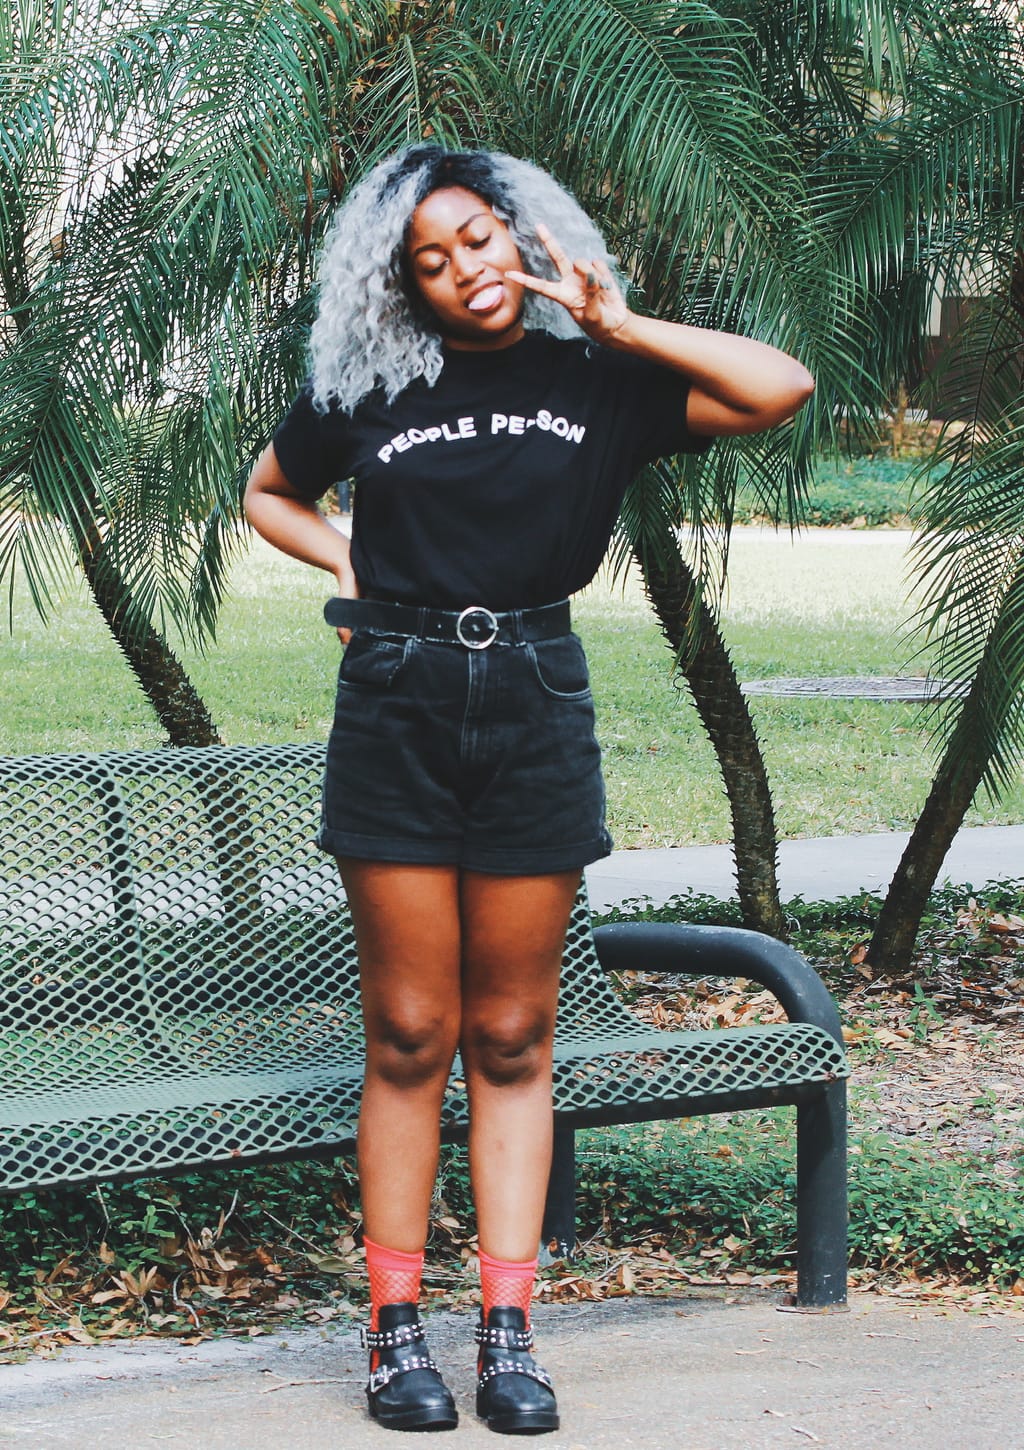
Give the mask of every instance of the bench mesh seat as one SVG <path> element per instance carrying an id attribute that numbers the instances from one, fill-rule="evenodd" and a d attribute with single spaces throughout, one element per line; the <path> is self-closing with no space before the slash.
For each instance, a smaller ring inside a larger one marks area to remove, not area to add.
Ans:
<path id="1" fill-rule="evenodd" d="M 353 1143 L 362 1065 L 354 936 L 334 863 L 311 844 L 318 816 L 323 746 L 286 745 L 0 758 L 0 1081 L 0 1189 L 6 1190 L 179 1170 L 204 1163 L 337 1150 Z M 648 1028 L 617 998 L 598 956 L 582 891 L 567 939 L 555 1057 L 555 1108 L 563 1125 L 630 1121 L 778 1102 L 801 1103 L 847 1073 L 836 1034 L 811 1021 L 710 1032 L 671 1032 Z M 461 1137 L 468 1119 L 459 1061 L 455 1062 L 444 1110 L 445 1136 Z"/>

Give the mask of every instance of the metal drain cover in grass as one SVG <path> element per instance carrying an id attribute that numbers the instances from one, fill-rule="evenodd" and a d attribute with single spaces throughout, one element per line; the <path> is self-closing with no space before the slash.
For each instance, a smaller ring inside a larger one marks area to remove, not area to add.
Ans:
<path id="1" fill-rule="evenodd" d="M 964 694 L 967 686 L 960 682 L 917 677 L 880 676 L 876 677 L 776 677 L 742 683 L 741 688 L 745 694 L 818 698 L 861 698 L 907 702 L 920 702 L 953 697 Z"/>

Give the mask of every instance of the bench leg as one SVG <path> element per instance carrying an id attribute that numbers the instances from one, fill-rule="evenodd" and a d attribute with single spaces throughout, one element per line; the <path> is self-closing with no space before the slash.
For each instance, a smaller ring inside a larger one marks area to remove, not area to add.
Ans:
<path id="1" fill-rule="evenodd" d="M 570 1127 L 561 1126 L 556 1120 L 554 1131 L 553 1157 L 543 1220 L 541 1252 L 542 1261 L 549 1262 L 559 1258 L 570 1259 L 575 1251 L 575 1131 Z"/>
<path id="2" fill-rule="evenodd" d="M 846 1083 L 843 1079 L 830 1085 L 822 1097 L 797 1107 L 797 1306 L 823 1309 L 847 1303 L 848 1227 L 846 1128 Z"/>

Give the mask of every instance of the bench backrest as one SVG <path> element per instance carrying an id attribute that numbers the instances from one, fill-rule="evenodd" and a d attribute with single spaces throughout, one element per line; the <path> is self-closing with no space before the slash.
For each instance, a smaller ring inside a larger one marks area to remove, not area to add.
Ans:
<path id="1" fill-rule="evenodd" d="M 0 1190 L 168 1169 L 202 1162 L 335 1148 L 352 1142 L 361 1091 L 362 1043 L 354 934 L 334 862 L 316 848 L 323 746 L 288 745 L 0 758 Z M 555 1052 L 555 1106 L 574 1121 L 621 1121 L 661 1114 L 661 1103 L 729 1106 L 742 1090 L 772 1101 L 796 1081 L 822 1086 L 845 1071 L 840 1045 L 813 1025 L 707 1033 L 669 1033 L 643 1025 L 619 1000 L 597 959 L 585 893 L 581 890 L 570 922 L 564 959 Z M 448 1135 L 464 1132 L 469 1112 L 457 1059 L 441 1116 Z"/>
<path id="2" fill-rule="evenodd" d="M 43 1093 L 137 1074 L 139 1035 L 150 1044 L 154 1069 L 187 1059 L 202 1073 L 279 1067 L 289 1059 L 357 1062 L 361 1053 L 354 936 L 334 862 L 312 844 L 319 811 L 322 745 L 288 745 L 0 758 L 0 1079 L 13 1090 Z M 559 1032 L 596 1041 L 636 1030 L 636 1020 L 615 997 L 596 961 L 584 893 L 580 893 L 567 945 Z"/>

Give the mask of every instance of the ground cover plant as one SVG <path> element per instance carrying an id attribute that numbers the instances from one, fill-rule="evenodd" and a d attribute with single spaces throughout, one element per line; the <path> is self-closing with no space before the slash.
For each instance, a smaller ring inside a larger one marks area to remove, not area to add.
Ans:
<path id="1" fill-rule="evenodd" d="M 790 905 L 795 938 L 837 995 L 851 1058 L 851 1252 L 853 1286 L 1004 1308 L 1024 1304 L 1024 1202 L 1021 1195 L 1024 1058 L 1019 1039 L 1019 1004 L 1024 983 L 1024 880 L 978 889 L 948 887 L 932 897 L 912 976 L 879 992 L 861 956 L 879 902 L 870 898 Z M 180 1178 L 21 1194 L 0 1204 L 0 1358 L 51 1352 L 56 1346 L 146 1333 L 189 1339 L 227 1333 L 250 1335 L 295 1322 L 318 1324 L 364 1314 L 365 1289 L 354 1162 L 346 1159 L 207 1170 Z M 793 1131 L 787 1110 L 586 1132 L 579 1139 L 579 1256 L 544 1270 L 537 1294 L 558 1301 L 698 1289 L 784 1293 L 793 1285 Z M 434 1205 L 426 1293 L 436 1305 L 467 1306 L 477 1297 L 476 1248 L 463 1150 L 445 1152 Z M 768 993 L 708 979 L 694 983 L 630 974 L 618 984 L 635 1009 L 656 1025 L 701 1026 L 770 1019 L 778 1008 Z M 628 902 L 611 916 L 731 923 L 735 905 L 690 895 L 656 908 Z"/>

